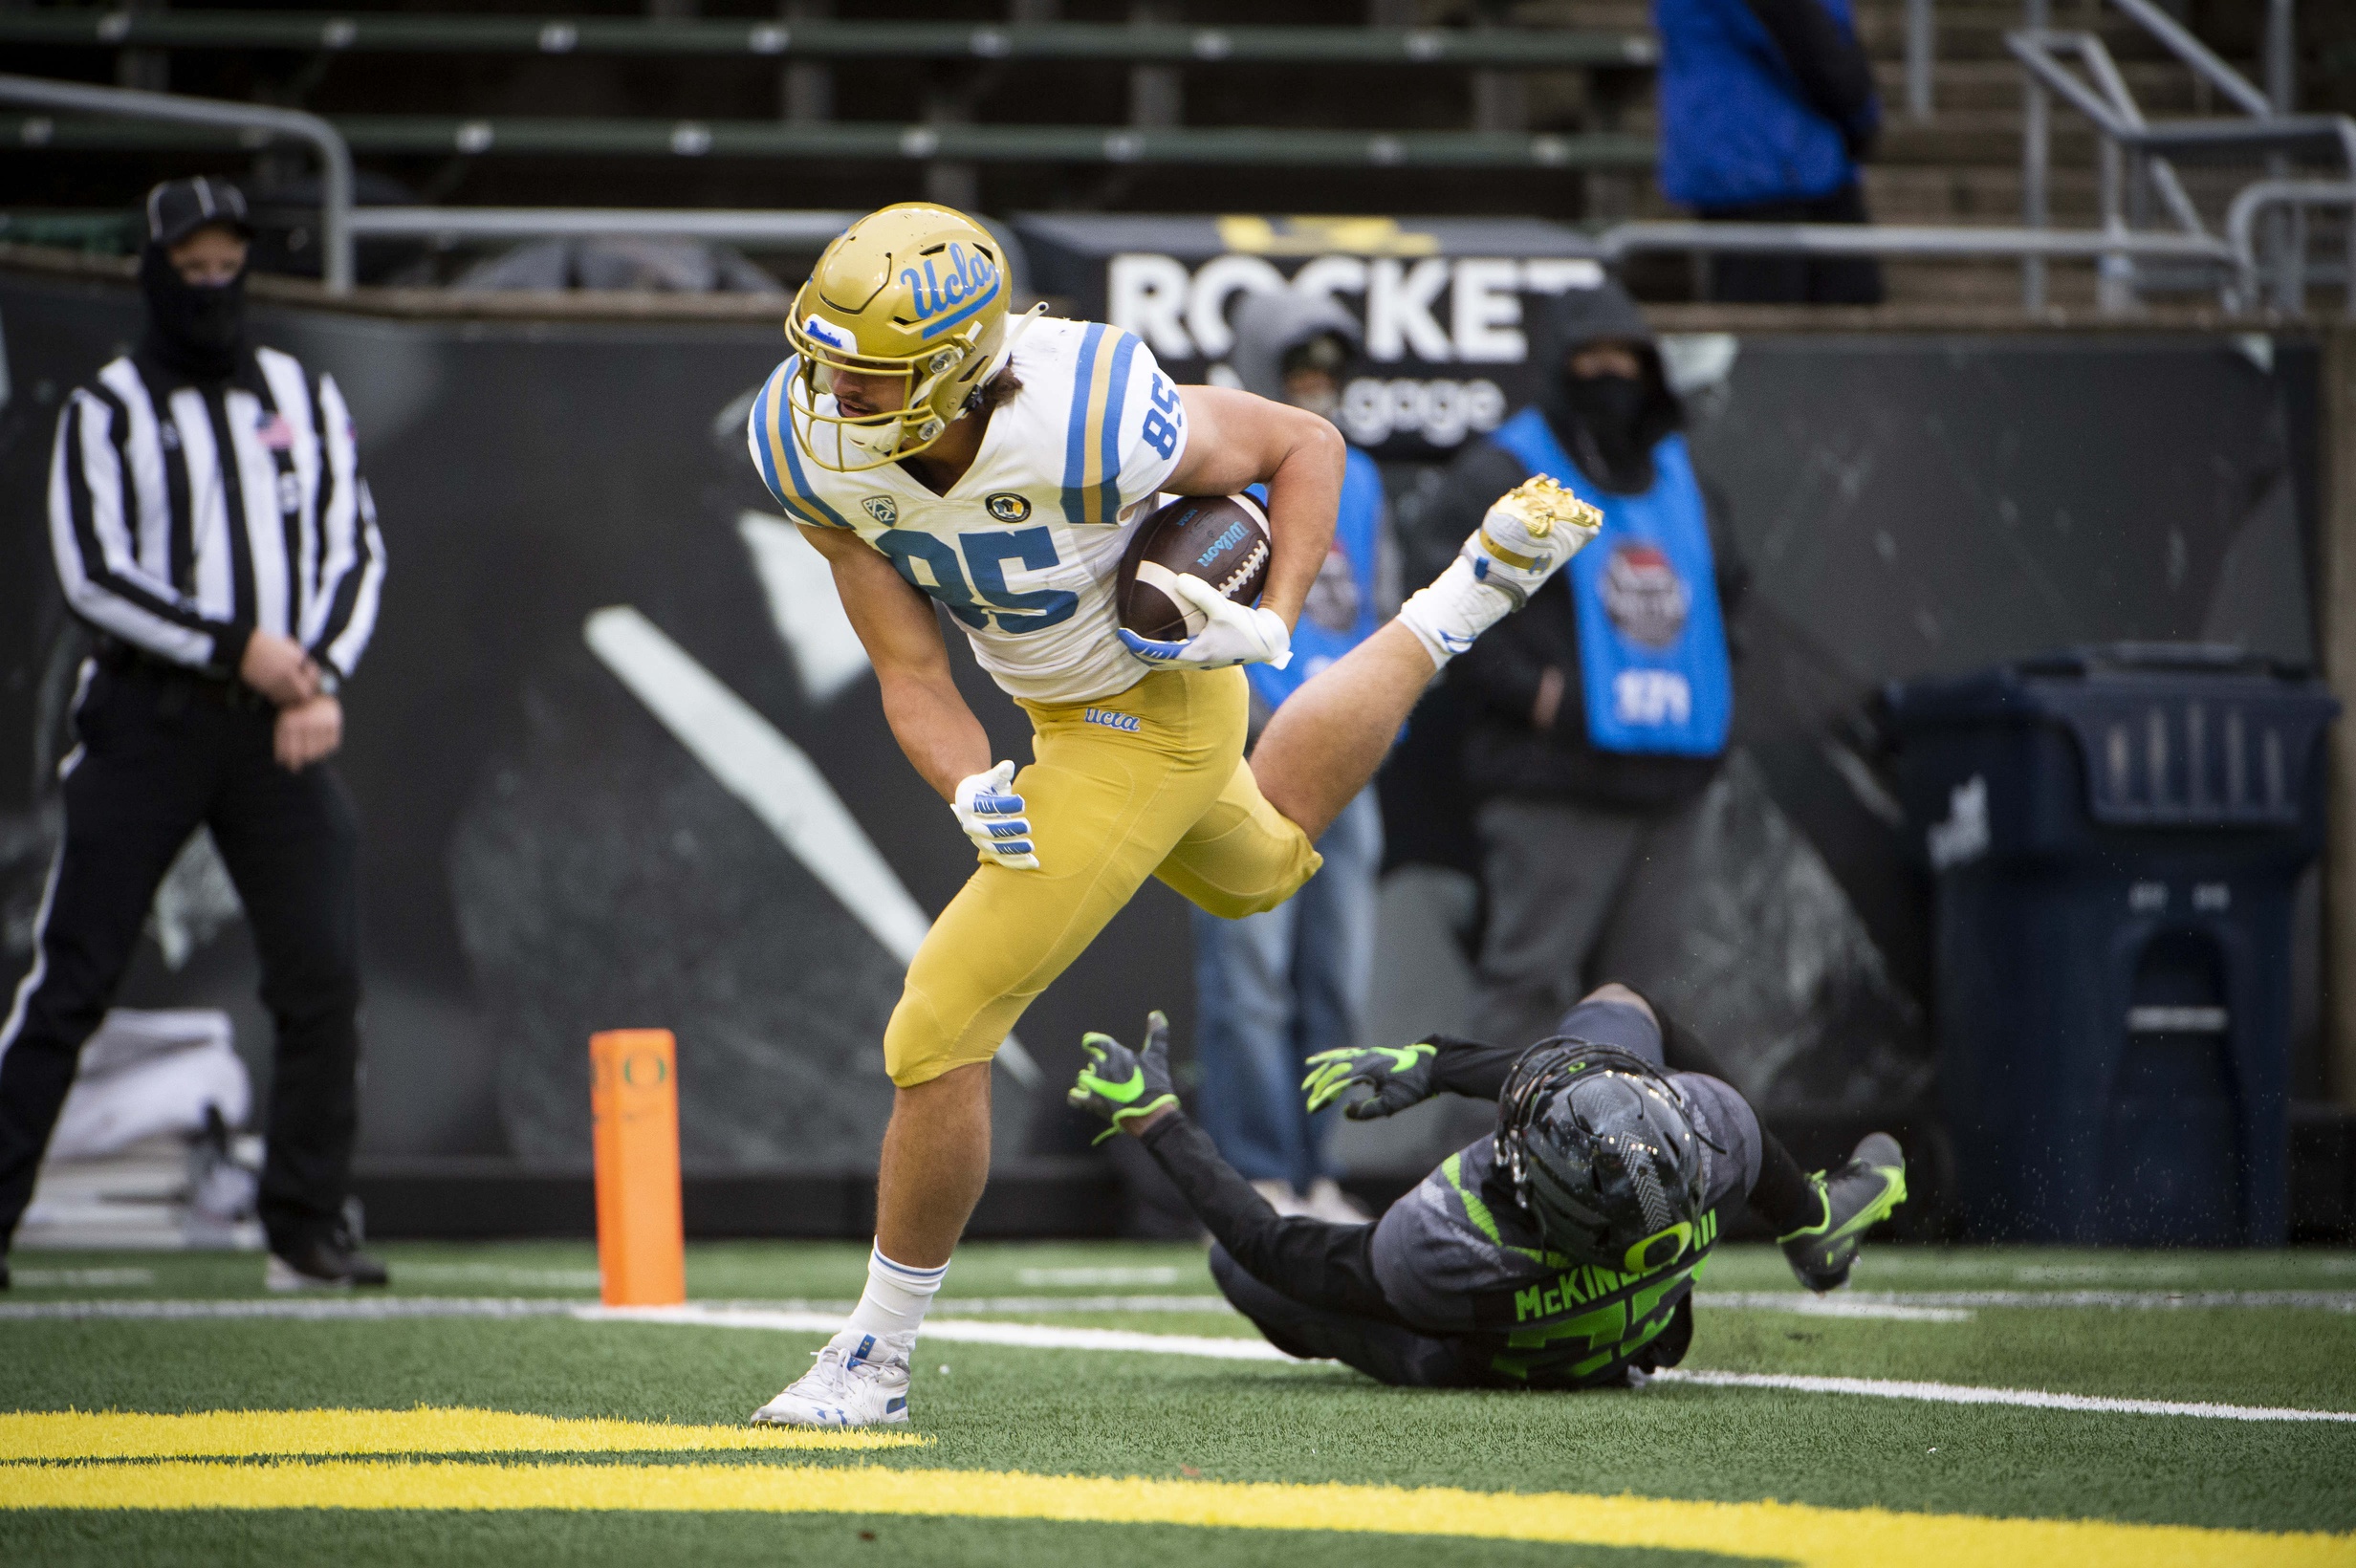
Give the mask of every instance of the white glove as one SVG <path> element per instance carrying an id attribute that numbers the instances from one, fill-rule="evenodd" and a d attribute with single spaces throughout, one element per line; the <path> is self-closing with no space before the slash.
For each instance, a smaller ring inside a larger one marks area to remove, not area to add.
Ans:
<path id="1" fill-rule="evenodd" d="M 957 787 L 951 804 L 963 831 L 978 845 L 989 861 L 1011 869 L 1038 869 L 1023 798 L 1008 790 L 1015 766 L 1012 760 L 1001 761 L 989 771 L 963 778 Z"/>
<path id="2" fill-rule="evenodd" d="M 1231 600 L 1198 577 L 1186 573 L 1175 577 L 1174 593 L 1204 617 L 1203 630 L 1185 642 L 1147 640 L 1122 626 L 1117 635 L 1135 658 L 1157 667 L 1214 669 L 1244 664 L 1264 663 L 1282 669 L 1290 661 L 1290 631 L 1281 618 L 1267 608 L 1250 608 Z"/>

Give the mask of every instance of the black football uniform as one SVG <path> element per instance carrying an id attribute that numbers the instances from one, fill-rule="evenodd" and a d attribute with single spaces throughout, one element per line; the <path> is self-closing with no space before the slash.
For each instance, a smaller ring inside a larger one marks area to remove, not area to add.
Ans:
<path id="1" fill-rule="evenodd" d="M 1335 1225 L 1303 1217 L 1279 1218 L 1218 1155 L 1206 1135 L 1183 1115 L 1164 1119 L 1143 1140 L 1216 1238 L 1211 1264 L 1223 1293 L 1280 1348 L 1298 1356 L 1335 1358 L 1388 1383 L 1423 1386 L 1587 1387 L 1625 1383 L 1629 1374 L 1677 1364 L 1691 1338 L 1691 1292 L 1725 1224 L 1758 1184 L 1767 1139 L 1747 1100 L 1716 1076 L 1670 1069 L 1707 1150 L 1706 1211 L 1688 1249 L 1667 1267 L 1628 1274 L 1582 1264 L 1548 1251 L 1495 1162 L 1487 1135 L 1450 1157 L 1371 1225 Z M 1660 1028 L 1641 1010 L 1625 1004 L 1587 1001 L 1566 1013 L 1557 1033 L 1625 1049 L 1668 1069 Z M 1440 1087 L 1494 1100 L 1518 1050 L 1484 1048 L 1443 1055 Z"/>

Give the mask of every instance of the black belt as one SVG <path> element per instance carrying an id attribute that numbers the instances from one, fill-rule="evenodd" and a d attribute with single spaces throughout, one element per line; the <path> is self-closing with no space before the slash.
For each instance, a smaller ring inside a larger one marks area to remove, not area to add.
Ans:
<path id="1" fill-rule="evenodd" d="M 115 637 L 99 638 L 96 657 L 100 666 L 112 674 L 161 684 L 185 697 L 233 709 L 268 710 L 273 706 L 266 697 L 238 679 L 211 676 L 162 658 Z"/>

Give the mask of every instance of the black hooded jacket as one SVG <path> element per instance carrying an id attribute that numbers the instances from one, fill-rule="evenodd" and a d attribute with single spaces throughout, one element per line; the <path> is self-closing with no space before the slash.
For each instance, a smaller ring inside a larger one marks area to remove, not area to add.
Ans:
<path id="1" fill-rule="evenodd" d="M 1721 759 L 1606 751 L 1589 744 L 1575 603 L 1565 572 L 1548 581 L 1522 613 L 1507 618 L 1449 666 L 1448 690 L 1469 708 L 1462 758 L 1464 784 L 1479 798 L 1501 796 L 1633 808 L 1666 807 L 1696 795 L 1715 773 Z M 1563 447 L 1586 470 L 1629 494 L 1651 487 L 1649 449 L 1683 425 L 1682 406 L 1669 389 L 1649 330 L 1632 300 L 1615 284 L 1554 295 L 1532 323 L 1531 359 L 1554 367 L 1579 347 L 1606 340 L 1641 344 L 1647 389 L 1616 465 L 1559 384 L 1550 384 L 1538 403 Z M 1521 461 L 1486 439 L 1474 439 L 1410 504 L 1403 500 L 1398 512 L 1411 581 L 1435 576 L 1496 497 L 1528 476 Z M 1744 575 L 1725 525 L 1725 508 L 1705 496 L 1717 588 L 1732 644 Z M 1562 672 L 1563 693 L 1552 727 L 1540 731 L 1531 717 L 1547 668 Z"/>

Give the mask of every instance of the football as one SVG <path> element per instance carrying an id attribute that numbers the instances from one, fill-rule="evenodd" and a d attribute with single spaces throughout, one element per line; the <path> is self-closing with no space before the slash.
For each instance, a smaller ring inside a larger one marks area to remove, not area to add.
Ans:
<path id="1" fill-rule="evenodd" d="M 1265 585 L 1272 553 L 1265 512 L 1250 495 L 1179 498 L 1160 508 L 1139 525 L 1121 562 L 1116 583 L 1116 604 L 1121 624 L 1138 636 L 1158 641 L 1186 641 L 1201 632 L 1204 617 L 1176 597 L 1175 578 L 1190 573 L 1239 604 L 1255 605 Z"/>

